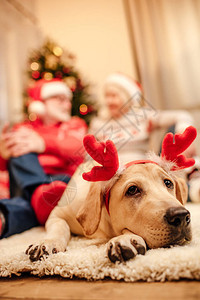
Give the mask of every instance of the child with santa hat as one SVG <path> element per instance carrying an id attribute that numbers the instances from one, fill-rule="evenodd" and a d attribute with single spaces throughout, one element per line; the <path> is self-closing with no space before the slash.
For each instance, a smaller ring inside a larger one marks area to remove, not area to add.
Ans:
<path id="1" fill-rule="evenodd" d="M 66 187 L 67 183 L 75 171 L 78 165 L 83 162 L 82 140 L 87 131 L 87 127 L 84 121 L 77 117 L 71 117 L 70 113 L 71 109 L 72 92 L 63 81 L 57 79 L 47 80 L 42 79 L 36 82 L 34 86 L 27 91 L 30 97 L 29 111 L 31 120 L 20 124 L 15 125 L 12 129 L 7 125 L 5 125 L 0 136 L 0 170 L 8 170 L 10 182 L 10 199 L 4 199 L 0 201 L 0 238 L 7 237 L 13 234 L 18 233 L 40 224 L 44 224 L 49 214 L 60 198 Z"/>

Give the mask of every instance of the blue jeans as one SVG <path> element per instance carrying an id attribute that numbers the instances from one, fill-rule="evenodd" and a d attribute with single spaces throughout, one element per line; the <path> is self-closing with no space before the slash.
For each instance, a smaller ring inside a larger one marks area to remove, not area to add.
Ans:
<path id="1" fill-rule="evenodd" d="M 31 153 L 15 158 L 11 158 L 8 164 L 9 177 L 10 181 L 10 193 L 11 199 L 6 199 L 0 200 L 0 208 L 3 212 L 6 218 L 6 227 L 4 233 L 0 238 L 4 238 L 12 235 L 18 233 L 20 233 L 31 228 L 39 225 L 37 220 L 33 209 L 30 203 L 32 194 L 36 188 L 42 184 L 47 184 L 52 182 L 56 180 L 62 181 L 68 183 L 71 177 L 65 174 L 53 175 L 49 175 L 45 174 L 43 169 L 40 164 L 36 153 Z"/>

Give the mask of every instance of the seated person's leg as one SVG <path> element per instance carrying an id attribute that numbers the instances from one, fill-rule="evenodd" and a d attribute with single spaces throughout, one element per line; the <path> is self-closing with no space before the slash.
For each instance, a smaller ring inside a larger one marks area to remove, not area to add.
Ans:
<path id="1" fill-rule="evenodd" d="M 11 194 L 12 198 L 10 199 L 5 199 L 0 201 L 0 209 L 1 213 L 0 232 L 3 227 L 6 220 L 6 228 L 2 237 L 7 237 L 13 234 L 18 233 L 38 225 L 38 221 L 43 225 L 48 217 L 48 216 L 59 200 L 66 187 L 66 183 L 70 181 L 70 177 L 64 174 L 58 175 L 46 175 L 38 160 L 37 154 L 32 153 L 18 157 L 10 159 L 9 166 Z"/>
<path id="2" fill-rule="evenodd" d="M 59 174 L 57 175 L 48 175 L 48 176 L 50 183 L 41 185 L 35 189 L 31 199 L 31 204 L 34 210 L 38 220 L 41 225 L 44 225 L 49 215 L 52 210 L 57 204 L 66 188 L 68 183 L 71 177 L 65 174 Z"/>
<path id="3" fill-rule="evenodd" d="M 37 219 L 41 225 L 44 225 L 49 215 L 53 209 L 57 204 L 65 190 L 67 186 L 68 185 L 64 182 L 60 181 L 54 181 L 49 184 L 39 185 L 41 186 L 37 187 L 32 196 L 31 203 L 32 206 L 35 212 Z"/>
<path id="4" fill-rule="evenodd" d="M 30 201 L 31 196 L 36 187 L 44 183 L 49 183 L 49 179 L 44 172 L 44 171 L 39 162 L 37 154 L 33 153 L 32 153 L 27 154 L 16 158 L 11 158 L 8 164 L 9 175 L 10 179 L 10 194 L 11 198 L 17 196 L 21 196 L 26 199 Z"/>
<path id="5" fill-rule="evenodd" d="M 6 199 L 0 200 L 0 217 L 2 225 L 2 233 L 0 236 L 0 238 L 5 238 L 17 233 L 20 233 L 31 228 L 39 225 L 33 209 L 31 206 L 30 202 L 20 197 L 16 197 L 11 199 Z"/>

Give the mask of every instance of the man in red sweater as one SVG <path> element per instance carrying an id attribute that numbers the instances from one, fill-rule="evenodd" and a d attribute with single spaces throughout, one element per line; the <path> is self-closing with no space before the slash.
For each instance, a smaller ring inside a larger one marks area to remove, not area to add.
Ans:
<path id="1" fill-rule="evenodd" d="M 79 117 L 70 117 L 72 93 L 68 87 L 60 80 L 54 79 L 49 81 L 45 80 L 40 80 L 31 88 L 28 91 L 31 101 L 29 105 L 30 121 L 15 125 L 12 129 L 5 125 L 0 136 L 0 170 L 8 170 L 10 181 L 10 199 L 4 199 L 0 201 L 0 238 L 24 231 L 39 224 L 44 224 L 50 212 L 57 203 L 65 188 L 67 183 L 75 171 L 78 165 L 84 161 L 82 146 L 82 141 L 87 129 L 85 122 Z"/>

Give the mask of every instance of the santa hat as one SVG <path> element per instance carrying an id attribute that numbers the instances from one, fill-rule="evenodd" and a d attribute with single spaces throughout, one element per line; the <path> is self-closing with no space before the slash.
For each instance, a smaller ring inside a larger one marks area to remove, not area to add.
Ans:
<path id="1" fill-rule="evenodd" d="M 46 99 L 53 96 L 60 95 L 64 95 L 70 98 L 71 100 L 72 96 L 72 92 L 71 91 L 64 82 L 59 79 L 55 79 L 49 80 L 42 79 L 38 81 L 37 81 L 35 85 L 32 87 L 28 89 L 28 94 L 31 99 L 31 101 L 28 107 L 28 111 L 31 113 L 35 113 L 39 115 L 41 115 L 45 114 L 45 106 L 43 102 Z"/>
<path id="2" fill-rule="evenodd" d="M 126 92 L 130 98 L 141 97 L 142 93 L 141 85 L 139 83 L 128 76 L 124 74 L 120 73 L 114 73 L 107 77 L 107 78 L 105 81 L 104 88 L 105 90 L 109 88 L 111 86 L 116 86 L 118 89 Z"/>

